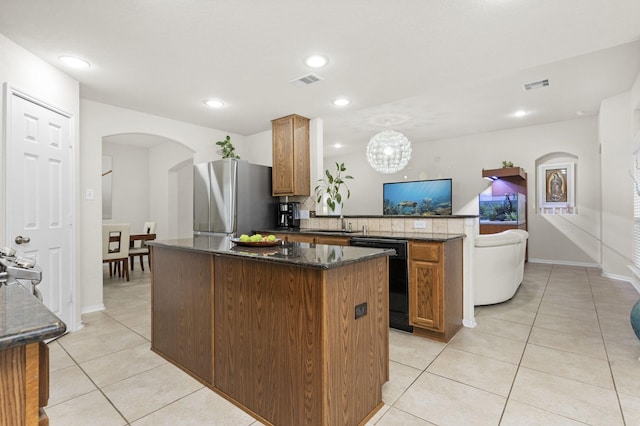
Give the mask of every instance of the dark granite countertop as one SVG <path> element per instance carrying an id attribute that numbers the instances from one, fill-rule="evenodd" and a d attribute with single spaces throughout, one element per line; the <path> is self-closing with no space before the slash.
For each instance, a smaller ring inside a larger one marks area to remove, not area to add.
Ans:
<path id="1" fill-rule="evenodd" d="M 15 282 L 10 285 L 0 285 L 0 350 L 3 350 L 59 336 L 66 331 L 66 325 L 41 302 L 19 283 Z"/>
<path id="2" fill-rule="evenodd" d="M 369 231 L 365 234 L 361 231 L 353 232 L 355 231 L 348 232 L 337 230 L 333 231 L 303 228 L 274 228 L 257 231 L 263 234 L 296 234 L 319 235 L 342 236 L 352 238 L 380 238 L 408 240 L 431 241 L 441 242 L 463 238 L 466 236 L 463 234 L 428 233 L 410 232 L 398 232 L 376 231 Z"/>
<path id="3" fill-rule="evenodd" d="M 207 252 L 218 255 L 245 257 L 261 261 L 292 264 L 296 266 L 326 269 L 335 268 L 351 263 L 394 254 L 394 250 L 358 247 L 286 242 L 273 247 L 248 247 L 235 245 L 229 237 L 196 235 L 192 238 L 160 241 L 149 241 L 147 244 L 153 247 L 167 247 L 200 252 Z"/>

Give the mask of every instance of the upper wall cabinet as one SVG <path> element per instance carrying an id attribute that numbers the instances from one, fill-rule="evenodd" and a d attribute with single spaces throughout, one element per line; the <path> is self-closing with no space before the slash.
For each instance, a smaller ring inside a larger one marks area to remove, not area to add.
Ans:
<path id="1" fill-rule="evenodd" d="M 310 195 L 310 162 L 309 119 L 298 115 L 289 115 L 272 121 L 273 156 L 272 161 L 272 195 L 277 196 Z"/>

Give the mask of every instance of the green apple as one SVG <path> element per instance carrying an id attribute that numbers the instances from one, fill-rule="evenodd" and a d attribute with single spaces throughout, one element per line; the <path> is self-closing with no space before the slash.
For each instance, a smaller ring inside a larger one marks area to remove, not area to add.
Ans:
<path id="1" fill-rule="evenodd" d="M 267 241 L 274 242 L 272 241 L 276 241 L 277 238 L 273 235 L 269 235 L 267 238 Z"/>
<path id="2" fill-rule="evenodd" d="M 242 234 L 239 238 L 240 241 L 242 242 L 246 242 L 250 241 L 250 237 L 247 235 L 246 234 Z"/>

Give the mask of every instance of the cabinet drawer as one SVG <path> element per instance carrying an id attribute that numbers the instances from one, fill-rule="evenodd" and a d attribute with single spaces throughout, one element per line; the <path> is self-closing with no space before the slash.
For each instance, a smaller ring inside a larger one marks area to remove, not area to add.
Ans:
<path id="1" fill-rule="evenodd" d="M 410 255 L 411 259 L 423 260 L 424 261 L 439 262 L 440 258 L 441 244 L 418 243 L 414 243 L 410 245 Z"/>

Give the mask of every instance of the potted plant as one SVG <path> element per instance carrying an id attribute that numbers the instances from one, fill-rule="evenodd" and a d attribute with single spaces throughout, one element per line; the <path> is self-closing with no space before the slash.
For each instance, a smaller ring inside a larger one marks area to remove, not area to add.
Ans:
<path id="1" fill-rule="evenodd" d="M 335 213 L 338 206 L 341 210 L 343 203 L 343 198 L 340 192 L 341 186 L 344 186 L 347 190 L 346 199 L 350 198 L 350 191 L 346 184 L 345 180 L 354 178 L 349 175 L 342 176 L 346 169 L 344 163 L 336 163 L 336 171 L 334 176 L 327 168 L 325 171 L 325 176 L 323 179 L 319 179 L 319 184 L 315 187 L 315 191 L 317 198 L 317 203 L 321 203 L 323 198 L 324 198 L 331 212 Z"/>
<path id="2" fill-rule="evenodd" d="M 235 149 L 230 140 L 230 136 L 228 134 L 225 139 L 221 141 L 217 141 L 215 145 L 221 146 L 221 155 L 223 159 L 225 158 L 240 159 L 240 156 L 235 154 Z"/>

